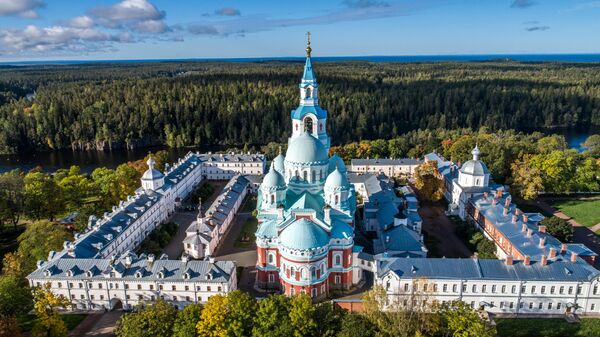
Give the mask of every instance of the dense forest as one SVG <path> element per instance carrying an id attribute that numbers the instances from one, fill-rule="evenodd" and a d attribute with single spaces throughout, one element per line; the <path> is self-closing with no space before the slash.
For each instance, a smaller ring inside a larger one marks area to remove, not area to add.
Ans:
<path id="1" fill-rule="evenodd" d="M 81 149 L 100 149 L 165 144 L 172 147 L 207 145 L 265 144 L 269 142 L 284 142 L 290 129 L 289 112 L 298 102 L 297 86 L 303 64 L 299 62 L 232 63 L 222 62 L 164 62 L 160 63 L 102 63 L 75 65 L 0 67 L 0 153 L 68 148 Z M 361 140 L 393 138 L 412 130 L 471 128 L 538 130 L 549 128 L 575 128 L 586 131 L 600 125 L 600 64 L 489 62 L 454 63 L 383 63 L 351 62 L 315 63 L 321 86 L 321 105 L 329 111 L 329 130 L 335 145 Z"/>

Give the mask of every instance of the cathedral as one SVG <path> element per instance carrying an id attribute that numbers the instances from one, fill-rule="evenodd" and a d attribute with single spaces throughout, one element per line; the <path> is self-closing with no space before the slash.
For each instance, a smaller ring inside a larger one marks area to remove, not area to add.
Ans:
<path id="1" fill-rule="evenodd" d="M 275 158 L 258 191 L 257 208 L 259 225 L 256 234 L 256 243 L 258 252 L 256 287 L 266 291 L 278 291 L 288 295 L 304 293 L 316 299 L 326 297 L 330 291 L 345 291 L 360 280 L 360 271 L 353 268 L 355 258 L 354 249 L 354 217 L 356 209 L 355 187 L 347 180 L 345 164 L 337 155 L 329 156 L 330 140 L 326 130 L 327 112 L 318 105 L 319 86 L 312 66 L 310 40 L 309 36 L 304 72 L 299 86 L 300 96 L 299 106 L 291 112 L 292 133 L 288 140 L 288 146 L 285 156 L 281 153 Z"/>

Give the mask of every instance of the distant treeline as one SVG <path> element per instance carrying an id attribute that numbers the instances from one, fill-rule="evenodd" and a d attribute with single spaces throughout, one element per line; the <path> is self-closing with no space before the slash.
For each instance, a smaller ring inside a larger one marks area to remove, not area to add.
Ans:
<path id="1" fill-rule="evenodd" d="M 215 62 L 163 62 L 165 63 L 99 64 L 69 66 L 34 66 L 0 69 L 0 153 L 34 150 L 73 148 L 106 148 L 163 144 L 173 147 L 206 145 L 257 144 L 285 141 L 290 131 L 289 111 L 298 104 L 298 84 L 302 68 L 301 62 L 237 63 Z M 425 129 L 487 128 L 491 130 L 512 129 L 576 128 L 584 131 L 600 125 L 600 64 L 490 62 L 478 63 L 387 63 L 342 62 L 315 64 L 320 84 L 321 105 L 329 111 L 329 131 L 335 144 L 372 139 L 391 139 L 412 130 Z M 36 97 L 27 99 L 26 95 L 34 92 Z"/>

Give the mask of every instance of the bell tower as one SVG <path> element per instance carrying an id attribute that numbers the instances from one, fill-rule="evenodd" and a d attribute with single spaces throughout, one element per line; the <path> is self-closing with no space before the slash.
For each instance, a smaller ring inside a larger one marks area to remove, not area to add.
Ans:
<path id="1" fill-rule="evenodd" d="M 327 111 L 323 110 L 319 105 L 318 92 L 319 94 L 319 86 L 312 66 L 311 55 L 312 51 L 310 37 L 312 37 L 308 31 L 307 36 L 306 59 L 302 78 L 299 85 L 300 95 L 299 107 L 292 111 L 292 138 L 298 137 L 306 131 L 314 137 L 321 141 L 328 151 L 331 143 L 326 131 Z"/>

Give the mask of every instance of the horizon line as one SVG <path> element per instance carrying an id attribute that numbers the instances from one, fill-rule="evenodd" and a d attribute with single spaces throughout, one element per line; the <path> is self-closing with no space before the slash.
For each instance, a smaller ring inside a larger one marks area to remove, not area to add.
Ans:
<path id="1" fill-rule="evenodd" d="M 64 58 L 48 59 L 4 60 L 0 58 L 0 65 L 35 63 L 36 64 L 66 62 L 88 63 L 133 62 L 150 62 L 173 61 L 216 61 L 239 60 L 303 60 L 307 56 L 264 56 L 248 57 L 245 56 L 241 57 L 204 57 L 170 58 L 131 58 L 99 59 L 86 59 Z M 518 52 L 514 53 L 468 53 L 446 54 L 408 54 L 370 55 L 338 55 L 334 56 L 328 55 L 310 57 L 313 59 L 330 59 L 341 58 L 348 59 L 355 58 L 359 59 L 368 58 L 391 58 L 396 57 L 409 58 L 413 57 L 417 58 L 444 57 L 477 57 L 504 58 L 508 56 L 538 56 L 542 57 L 547 56 L 600 56 L 600 52 L 554 53 L 545 53 Z M 591 62 L 600 62 L 598 61 L 588 61 Z"/>

